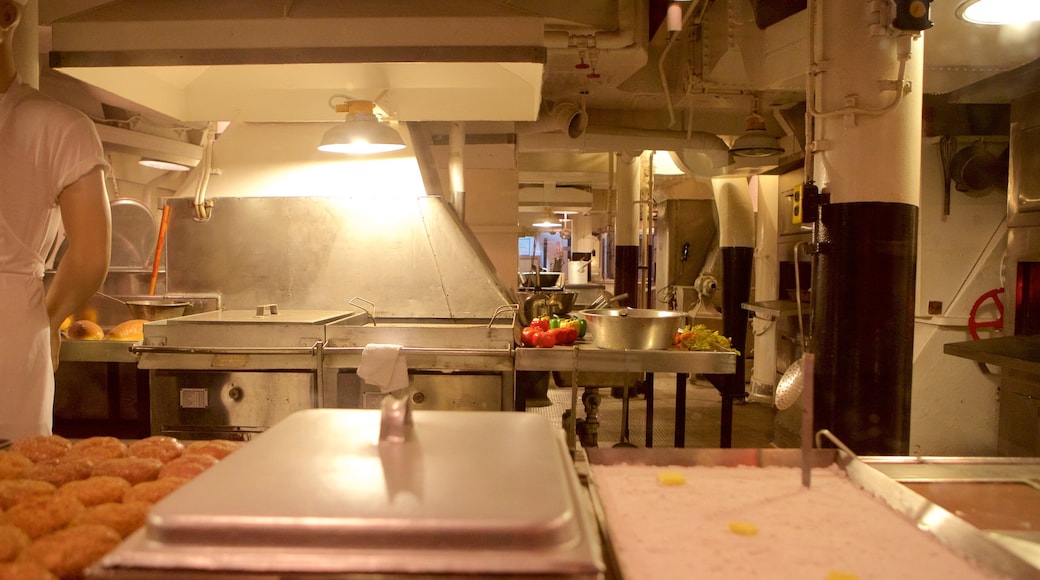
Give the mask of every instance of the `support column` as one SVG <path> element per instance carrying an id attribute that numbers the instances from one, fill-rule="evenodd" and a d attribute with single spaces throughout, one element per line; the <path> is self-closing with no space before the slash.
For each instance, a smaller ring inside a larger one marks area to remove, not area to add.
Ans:
<path id="1" fill-rule="evenodd" d="M 614 295 L 627 293 L 628 297 L 621 301 L 621 305 L 634 307 L 637 303 L 639 262 L 638 204 L 640 199 L 640 160 L 639 153 L 619 153 L 616 172 L 617 178 L 617 203 L 615 249 L 615 278 Z"/>
<path id="2" fill-rule="evenodd" d="M 811 57 L 809 111 L 815 123 L 815 166 L 822 192 L 829 194 L 830 203 L 821 207 L 816 230 L 817 253 L 814 258 L 812 349 L 815 353 L 814 430 L 827 428 L 859 454 L 902 455 L 908 454 L 920 171 L 923 51 L 921 39 L 908 32 L 891 29 L 887 3 L 811 2 L 810 33 L 815 44 Z"/>

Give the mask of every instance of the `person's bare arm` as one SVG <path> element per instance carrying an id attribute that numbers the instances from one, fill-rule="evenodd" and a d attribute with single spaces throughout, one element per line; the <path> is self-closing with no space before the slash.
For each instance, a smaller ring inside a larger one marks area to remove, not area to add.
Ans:
<path id="1" fill-rule="evenodd" d="M 64 319 L 84 305 L 102 285 L 108 273 L 111 244 L 111 220 L 110 209 L 102 168 L 96 168 L 62 190 L 58 201 L 68 245 L 47 292 L 46 301 L 51 330 L 52 359 L 56 370 L 60 343 L 59 328 Z"/>

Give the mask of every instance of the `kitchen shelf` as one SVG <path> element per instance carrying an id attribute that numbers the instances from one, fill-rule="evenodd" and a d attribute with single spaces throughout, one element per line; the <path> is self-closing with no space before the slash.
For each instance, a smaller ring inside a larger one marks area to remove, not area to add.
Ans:
<path id="1" fill-rule="evenodd" d="M 552 348 L 517 348 L 515 355 L 515 369 L 521 371 L 636 372 L 670 372 L 686 374 L 731 374 L 735 372 L 737 355 L 731 352 L 666 350 L 616 350 L 602 349 L 587 345 L 578 344 L 573 346 L 556 346 Z"/>
<path id="2" fill-rule="evenodd" d="M 1035 374 L 1040 374 L 1040 335 L 1032 336 L 1009 336 L 945 344 L 944 353 L 985 363 Z"/>

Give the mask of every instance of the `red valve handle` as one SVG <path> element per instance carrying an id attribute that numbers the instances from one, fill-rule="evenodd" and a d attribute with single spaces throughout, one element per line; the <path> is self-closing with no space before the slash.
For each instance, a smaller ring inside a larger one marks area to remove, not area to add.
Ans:
<path id="1" fill-rule="evenodd" d="M 1004 305 L 998 296 L 1006 290 L 1002 287 L 988 291 L 980 296 L 975 302 L 970 312 L 968 323 L 969 331 L 974 340 L 980 340 L 977 329 L 981 327 L 993 327 L 998 331 L 1002 330 L 1003 326 L 1004 312 Z M 979 322 L 975 318 L 980 307 L 986 300 L 992 298 L 998 310 L 998 317 L 994 320 Z"/>

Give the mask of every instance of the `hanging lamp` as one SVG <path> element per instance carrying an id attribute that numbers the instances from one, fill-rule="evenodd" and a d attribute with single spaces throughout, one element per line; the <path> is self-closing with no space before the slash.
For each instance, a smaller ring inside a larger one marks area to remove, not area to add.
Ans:
<path id="1" fill-rule="evenodd" d="M 349 101 L 334 105 L 337 112 L 346 113 L 345 121 L 326 131 L 318 147 L 320 151 L 350 154 L 370 154 L 390 152 L 403 149 L 405 145 L 400 134 L 391 126 L 380 121 L 373 112 L 376 105 L 370 101 Z"/>
<path id="2" fill-rule="evenodd" d="M 746 127 L 744 132 L 735 140 L 730 148 L 730 153 L 735 156 L 742 157 L 764 157 L 778 154 L 784 151 L 776 138 L 771 136 L 766 132 L 765 123 L 762 117 L 754 112 L 746 118 Z"/>
<path id="3" fill-rule="evenodd" d="M 560 222 L 549 209 L 550 208 L 546 207 L 540 220 L 532 224 L 533 226 L 541 228 L 549 228 L 558 227 L 562 224 Z"/>

